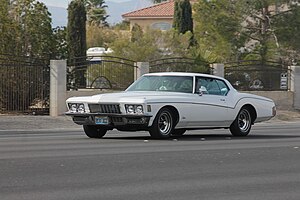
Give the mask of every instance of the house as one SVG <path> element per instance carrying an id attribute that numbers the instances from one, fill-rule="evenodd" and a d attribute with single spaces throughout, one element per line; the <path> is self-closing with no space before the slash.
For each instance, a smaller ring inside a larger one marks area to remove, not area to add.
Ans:
<path id="1" fill-rule="evenodd" d="M 173 19 L 174 13 L 174 2 L 175 1 L 172 0 L 161 3 L 152 5 L 152 6 L 137 10 L 127 13 L 123 14 L 122 17 L 130 22 L 130 30 L 134 24 L 138 24 L 144 30 L 148 27 L 150 28 L 164 30 L 168 30 L 172 28 Z"/>
<path id="2" fill-rule="evenodd" d="M 127 13 L 123 14 L 122 17 L 130 22 L 130 30 L 131 30 L 134 24 L 138 24 L 144 30 L 148 27 L 150 28 L 164 30 L 168 30 L 172 28 L 174 13 L 174 0 L 170 0 L 157 4 L 141 9 L 137 10 Z M 190 3 L 193 4 L 198 1 L 196 0 L 190 0 Z"/>

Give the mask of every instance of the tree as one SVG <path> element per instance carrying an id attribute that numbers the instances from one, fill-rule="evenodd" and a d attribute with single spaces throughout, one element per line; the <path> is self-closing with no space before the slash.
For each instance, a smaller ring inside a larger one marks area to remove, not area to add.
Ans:
<path id="1" fill-rule="evenodd" d="M 55 59 L 67 59 L 68 57 L 68 47 L 66 39 L 67 33 L 66 27 L 57 27 L 53 29 L 53 44 L 54 48 L 53 55 L 52 57 Z"/>
<path id="2" fill-rule="evenodd" d="M 189 31 L 192 33 L 193 33 L 193 28 L 192 9 L 189 0 L 176 0 L 174 6 L 174 16 L 173 25 L 174 29 L 183 34 Z"/>
<path id="3" fill-rule="evenodd" d="M 20 109 L 28 109 L 34 99 L 38 101 L 44 99 L 44 95 L 47 89 L 47 84 L 46 80 L 47 68 L 42 66 L 48 66 L 49 57 L 52 53 L 52 34 L 50 13 L 44 4 L 34 0 L 26 0 L 10 1 L 0 0 L 0 36 L 0 52 L 7 55 L 1 55 L 0 71 L 2 83 L 0 94 L 0 106 L 8 109 L 9 110 L 15 110 L 16 106 Z M 41 57 L 45 59 L 37 59 Z M 19 101 L 11 101 L 15 99 Z"/>
<path id="4" fill-rule="evenodd" d="M 114 30 L 128 30 L 129 32 L 130 28 L 130 22 L 126 20 L 124 20 L 116 24 L 112 27 Z"/>
<path id="5" fill-rule="evenodd" d="M 74 0 L 69 4 L 68 11 L 68 19 L 67 32 L 68 52 L 68 56 L 71 63 L 77 68 L 74 79 L 75 79 L 75 83 L 77 86 L 81 85 L 85 85 L 84 69 L 78 69 L 78 67 L 83 65 L 86 61 L 86 49 L 87 51 L 86 44 L 86 12 L 84 2 L 81 0 Z"/>
<path id="6" fill-rule="evenodd" d="M 108 27 L 90 26 L 88 24 L 87 29 L 87 46 L 88 48 L 93 47 L 104 47 L 106 48 L 111 46 L 109 45 L 119 38 L 118 33 L 118 31 L 114 31 L 114 30 Z"/>
<path id="7" fill-rule="evenodd" d="M 280 45 L 283 42 L 284 34 L 278 30 L 289 29 L 294 26 L 299 27 L 295 19 L 288 18 L 296 23 L 290 23 L 286 17 L 289 13 L 298 13 L 291 8 L 299 5 L 294 3 L 297 1 L 283 0 L 255 0 L 251 1 L 227 0 L 210 0 L 212 1 L 200 0 L 195 9 L 196 13 L 197 33 L 200 46 L 210 48 L 218 54 L 220 55 L 221 60 L 246 59 L 259 59 L 263 65 L 268 60 L 281 60 Z M 284 20 L 280 23 L 278 23 L 278 19 Z"/>
<path id="8" fill-rule="evenodd" d="M 51 16 L 45 4 L 39 2 L 34 0 L 19 0 L 17 1 L 12 1 L 11 6 L 10 14 L 14 20 L 15 26 L 15 38 L 17 38 L 15 44 L 15 52 L 22 55 L 31 56 L 35 56 L 39 57 L 51 54 L 52 49 L 51 45 L 53 41 L 52 39 Z"/>
<path id="9" fill-rule="evenodd" d="M 106 20 L 108 16 L 106 11 L 107 5 L 105 5 L 105 1 L 103 0 L 84 0 L 85 2 L 86 9 L 87 13 L 87 20 L 89 24 L 89 25 L 104 26 L 108 26 L 108 24 Z"/>
<path id="10" fill-rule="evenodd" d="M 12 31 L 13 29 L 13 21 L 11 17 L 9 15 L 9 0 L 0 0 L 0 52 L 1 54 L 6 53 L 11 53 L 11 51 L 13 48 L 13 41 L 12 43 L 14 36 L 13 38 L 14 31 Z"/>
<path id="11" fill-rule="evenodd" d="M 176 31 L 180 34 L 184 34 L 189 31 L 190 32 L 192 33 L 190 40 L 190 44 L 189 47 L 194 45 L 197 43 L 196 42 L 193 35 L 193 27 L 192 10 L 191 5 L 189 0 L 176 0 L 174 6 L 174 13 L 173 26 Z"/>
<path id="12" fill-rule="evenodd" d="M 288 10 L 284 13 L 280 15 L 275 16 L 274 25 L 275 26 L 274 31 L 275 36 L 276 35 L 277 39 L 281 52 L 282 59 L 289 64 L 293 64 L 299 60 L 300 60 L 300 35 L 298 34 L 300 30 L 300 7 L 297 5 L 292 5 L 289 10 Z"/>
<path id="13" fill-rule="evenodd" d="M 138 41 L 138 40 L 142 39 L 143 35 L 143 31 L 141 27 L 137 24 L 134 24 L 131 31 L 131 41 L 134 42 Z"/>
<path id="14" fill-rule="evenodd" d="M 241 1 L 217 0 L 205 1 L 207 0 L 201 0 L 194 6 L 195 12 L 195 25 L 196 23 L 195 35 L 201 49 L 205 49 L 211 52 L 218 56 L 218 61 L 223 62 L 227 60 L 231 60 L 236 57 L 236 52 L 239 47 L 244 45 L 243 38 L 240 33 L 242 29 L 242 25 L 243 19 L 241 8 Z"/>
<path id="15" fill-rule="evenodd" d="M 86 13 L 84 5 L 82 1 L 80 0 L 75 0 L 70 3 L 68 9 L 68 19 L 67 32 L 67 36 L 68 48 L 69 58 L 80 57 L 86 56 Z"/>
<path id="16" fill-rule="evenodd" d="M 158 44 L 160 41 L 161 36 L 161 32 L 158 30 L 151 30 L 149 29 L 144 32 L 139 39 L 133 42 L 132 43 L 130 39 L 131 35 L 120 34 L 117 41 L 116 39 L 112 44 L 112 48 L 114 51 L 114 55 L 120 57 L 126 58 L 137 61 L 141 62 L 143 61 L 147 61 L 155 59 L 159 57 L 159 49 Z"/>

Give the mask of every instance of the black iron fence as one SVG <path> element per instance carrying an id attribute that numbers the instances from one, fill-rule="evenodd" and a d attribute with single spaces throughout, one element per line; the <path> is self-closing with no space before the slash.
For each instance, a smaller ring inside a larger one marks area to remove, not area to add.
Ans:
<path id="1" fill-rule="evenodd" d="M 205 62 L 197 59 L 186 58 L 182 57 L 173 57 L 171 58 L 166 58 L 157 60 L 153 60 L 149 62 L 149 70 L 151 73 L 154 72 L 194 72 L 212 74 L 214 70 L 210 67 L 210 63 Z"/>
<path id="2" fill-rule="evenodd" d="M 49 114 L 49 101 L 50 87 L 49 83 L 50 81 L 50 77 L 49 60 L 38 59 L 34 58 L 9 55 L 5 55 L 1 54 L 0 57 L 0 113 L 20 113 L 43 114 Z"/>
<path id="3" fill-rule="evenodd" d="M 137 66 L 135 65 L 135 61 L 127 59 L 117 57 L 109 56 L 98 56 L 94 57 L 87 57 L 75 58 L 68 61 L 68 79 L 67 83 L 68 85 L 68 89 L 101 89 L 122 90 L 126 89 L 135 79 Z"/>
<path id="4" fill-rule="evenodd" d="M 246 91 L 255 90 L 267 91 L 274 90 L 289 90 L 290 72 L 288 67 L 284 66 L 277 62 L 271 62 L 269 61 L 262 64 L 261 61 L 255 60 L 250 61 L 242 61 L 230 63 L 225 63 L 225 78 L 230 81 L 233 86 L 237 89 Z"/>

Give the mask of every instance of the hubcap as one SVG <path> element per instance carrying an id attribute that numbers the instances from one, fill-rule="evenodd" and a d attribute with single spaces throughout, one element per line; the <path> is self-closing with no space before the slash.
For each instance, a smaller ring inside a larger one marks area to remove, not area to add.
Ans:
<path id="1" fill-rule="evenodd" d="M 170 132 L 172 125 L 172 118 L 170 114 L 171 113 L 165 112 L 161 113 L 161 114 L 159 118 L 158 124 L 160 132 L 163 135 L 168 135 Z"/>
<path id="2" fill-rule="evenodd" d="M 238 119 L 238 123 L 239 127 L 242 132 L 247 132 L 249 129 L 251 125 L 251 121 L 250 112 L 249 114 L 248 110 L 244 109 L 240 112 Z"/>

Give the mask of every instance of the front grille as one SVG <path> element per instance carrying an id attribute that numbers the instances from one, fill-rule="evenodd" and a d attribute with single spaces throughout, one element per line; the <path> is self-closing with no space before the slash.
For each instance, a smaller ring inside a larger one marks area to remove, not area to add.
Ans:
<path id="1" fill-rule="evenodd" d="M 89 108 L 91 113 L 105 113 L 120 114 L 121 112 L 120 113 L 120 108 L 118 104 L 89 104 Z"/>

